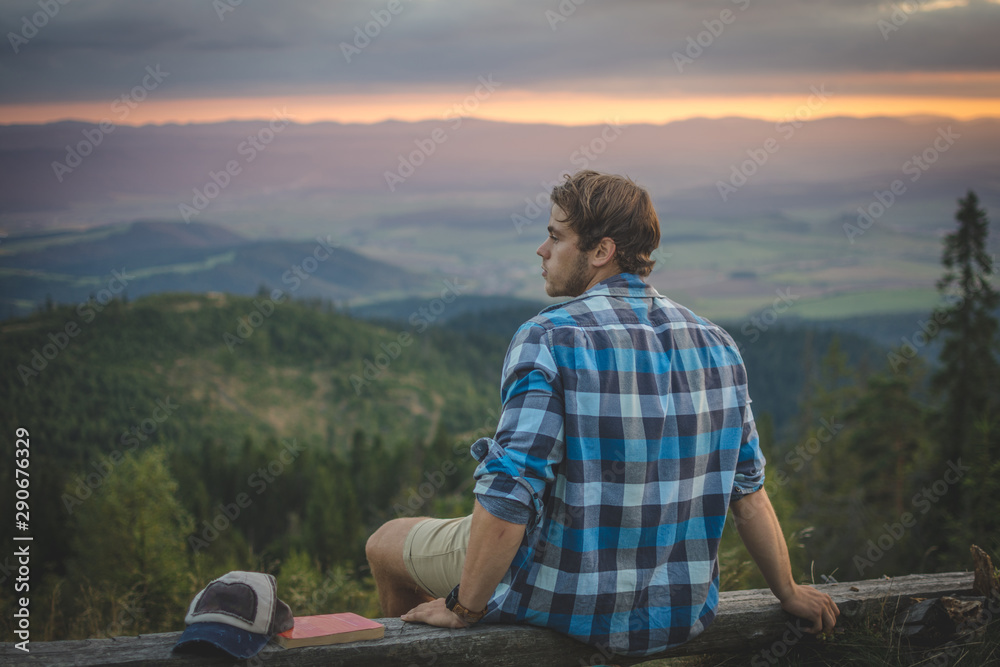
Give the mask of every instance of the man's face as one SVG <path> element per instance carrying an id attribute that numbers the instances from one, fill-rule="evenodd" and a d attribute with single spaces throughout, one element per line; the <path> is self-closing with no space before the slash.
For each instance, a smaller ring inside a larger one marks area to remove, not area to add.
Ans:
<path id="1" fill-rule="evenodd" d="M 580 296 L 588 287 L 596 270 L 590 264 L 589 253 L 582 253 L 577 246 L 578 236 L 564 221 L 567 214 L 557 205 L 553 205 L 548 227 L 549 235 L 536 251 L 541 258 L 546 291 L 549 296 Z"/>

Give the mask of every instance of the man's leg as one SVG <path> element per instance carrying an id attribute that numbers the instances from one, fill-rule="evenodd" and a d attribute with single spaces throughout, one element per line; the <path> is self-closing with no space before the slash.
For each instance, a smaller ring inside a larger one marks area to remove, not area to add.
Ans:
<path id="1" fill-rule="evenodd" d="M 386 617 L 398 616 L 431 599 L 415 582 L 407 569 L 403 559 L 405 541 L 408 534 L 416 524 L 426 519 L 426 517 L 405 518 L 393 519 L 382 525 L 366 542 L 366 555 L 377 587 L 377 591 L 382 612 Z"/>
<path id="2" fill-rule="evenodd" d="M 371 569 L 375 577 L 383 613 L 389 616 L 399 616 L 424 602 L 445 597 L 460 582 L 469 540 L 472 515 L 450 519 L 404 518 L 388 521 L 369 538 L 366 550 Z"/>

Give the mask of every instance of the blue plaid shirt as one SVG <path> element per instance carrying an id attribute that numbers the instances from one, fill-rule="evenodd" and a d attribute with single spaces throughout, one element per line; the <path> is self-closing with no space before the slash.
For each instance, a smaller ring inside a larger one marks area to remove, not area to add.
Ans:
<path id="1" fill-rule="evenodd" d="M 518 504 L 529 510 L 526 537 L 490 602 L 484 622 L 522 622 L 555 629 L 607 652 L 639 656 L 658 652 L 694 638 L 714 620 L 719 588 L 718 549 L 730 500 L 759 489 L 764 481 L 764 463 L 749 403 L 745 368 L 729 333 L 661 295 L 634 274 L 620 274 L 602 281 L 575 299 L 546 308 L 518 329 L 505 358 L 501 394 L 503 409 L 495 438 L 481 438 L 473 446 L 477 498 Z"/>

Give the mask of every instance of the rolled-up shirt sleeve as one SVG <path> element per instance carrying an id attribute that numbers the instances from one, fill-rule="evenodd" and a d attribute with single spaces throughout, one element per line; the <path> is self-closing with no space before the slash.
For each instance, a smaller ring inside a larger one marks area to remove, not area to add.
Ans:
<path id="1" fill-rule="evenodd" d="M 476 484 L 474 493 L 487 510 L 515 502 L 527 509 L 527 531 L 535 527 L 543 513 L 547 485 L 555 479 L 554 469 L 562 460 L 564 453 L 563 395 L 560 374 L 550 346 L 550 340 L 546 329 L 529 321 L 519 329 L 511 343 L 504 364 L 501 388 L 502 411 L 495 438 L 481 438 L 472 445 L 472 454 L 479 463 L 474 474 Z"/>
<path id="2" fill-rule="evenodd" d="M 748 398 L 748 403 L 744 407 L 744 419 L 740 449 L 735 471 L 734 486 L 730 501 L 736 501 L 744 496 L 757 491 L 764 486 L 765 470 L 765 458 L 760 448 L 759 439 Z"/>

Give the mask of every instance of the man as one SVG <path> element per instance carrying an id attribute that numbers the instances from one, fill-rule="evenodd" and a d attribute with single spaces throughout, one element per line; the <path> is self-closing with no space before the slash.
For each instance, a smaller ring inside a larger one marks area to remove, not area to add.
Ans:
<path id="1" fill-rule="evenodd" d="M 718 600 L 718 548 L 728 508 L 732 507 L 740 535 L 785 610 L 812 622 L 811 632 L 831 631 L 840 612 L 828 595 L 794 582 L 782 533 L 763 486 L 764 464 L 749 403 L 744 366 L 732 338 L 722 329 L 663 297 L 640 279 L 652 270 L 651 252 L 659 245 L 659 223 L 648 193 L 626 178 L 583 170 L 554 189 L 548 239 L 538 248 L 547 294 L 572 299 L 545 309 L 516 332 L 504 362 L 501 396 L 504 405 L 495 438 L 482 438 L 471 447 L 477 461 L 474 513 L 469 517 L 447 520 L 405 517 L 385 524 L 368 541 L 367 552 L 384 612 L 411 621 L 458 629 L 478 622 L 524 622 L 554 629 L 610 652 L 635 656 L 655 653 L 692 639 L 713 621 Z"/>

